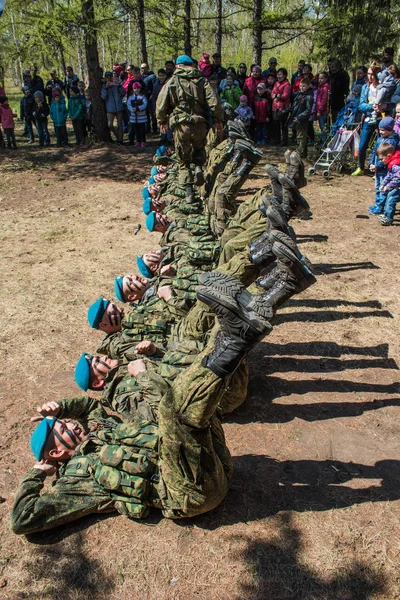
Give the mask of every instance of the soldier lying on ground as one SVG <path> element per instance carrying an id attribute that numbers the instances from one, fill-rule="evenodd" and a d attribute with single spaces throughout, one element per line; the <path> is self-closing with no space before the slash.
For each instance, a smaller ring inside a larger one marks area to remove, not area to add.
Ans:
<path id="1" fill-rule="evenodd" d="M 216 410 L 233 374 L 248 351 L 272 329 L 261 311 L 245 310 L 231 298 L 228 302 L 210 292 L 215 311 L 220 321 L 222 331 L 217 338 L 175 381 L 160 403 L 157 422 L 137 418 L 129 423 L 108 415 L 97 401 L 86 397 L 71 401 L 45 405 L 39 410 L 46 418 L 38 425 L 31 438 L 31 446 L 37 461 L 25 475 L 18 490 L 12 511 L 11 526 L 14 533 L 25 534 L 45 530 L 77 519 L 88 514 L 115 511 L 132 518 L 145 518 L 151 506 L 160 509 L 166 518 L 190 517 L 212 510 L 223 500 L 228 490 L 232 468 L 230 455 L 225 443 L 223 431 Z M 59 477 L 52 487 L 41 493 L 47 475 L 53 475 L 60 465 Z M 78 418 L 85 422 L 86 429 L 75 423 L 66 423 L 63 418 Z M 143 364 L 138 364 L 136 375 L 144 368 Z"/>

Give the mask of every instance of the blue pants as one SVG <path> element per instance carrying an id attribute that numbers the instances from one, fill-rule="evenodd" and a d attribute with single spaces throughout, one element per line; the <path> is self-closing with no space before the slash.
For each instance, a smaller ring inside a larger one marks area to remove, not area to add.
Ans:
<path id="1" fill-rule="evenodd" d="M 267 125 L 266 121 L 265 123 L 258 122 L 255 126 L 255 141 L 265 143 L 267 139 Z"/>
<path id="2" fill-rule="evenodd" d="M 368 145 L 374 132 L 377 127 L 377 122 L 370 123 L 372 122 L 364 122 L 361 133 L 360 140 L 359 150 L 358 165 L 361 169 L 364 169 Z"/>
<path id="3" fill-rule="evenodd" d="M 326 125 L 327 121 L 327 115 L 323 115 L 318 118 L 319 125 L 321 132 L 320 140 L 323 147 L 325 145 L 326 137 L 327 137 L 327 133 L 325 130 Z"/>
<path id="4" fill-rule="evenodd" d="M 386 193 L 386 201 L 384 209 L 385 216 L 389 221 L 393 221 L 394 215 L 395 215 L 396 205 L 400 200 L 400 188 L 396 188 Z"/>
<path id="5" fill-rule="evenodd" d="M 39 140 L 39 146 L 49 145 L 50 143 L 50 138 L 47 125 L 47 120 L 45 121 L 36 121 L 36 126 L 38 134 Z"/>
<path id="6" fill-rule="evenodd" d="M 377 170 L 375 173 L 375 206 L 380 209 L 381 213 L 383 213 L 387 194 L 383 191 L 379 189 L 388 171 Z"/>

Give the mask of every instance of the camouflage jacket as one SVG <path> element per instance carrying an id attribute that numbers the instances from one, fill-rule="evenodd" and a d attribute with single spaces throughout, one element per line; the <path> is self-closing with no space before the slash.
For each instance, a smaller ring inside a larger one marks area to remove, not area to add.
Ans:
<path id="1" fill-rule="evenodd" d="M 223 122 L 223 112 L 221 102 L 214 90 L 207 79 L 201 75 L 200 71 L 192 66 L 180 65 L 175 70 L 174 74 L 164 85 L 157 99 L 156 110 L 156 115 L 157 119 L 160 124 L 169 123 L 172 128 L 179 123 L 195 123 L 199 120 L 208 121 L 210 116 L 213 118 L 214 122 Z"/>
<path id="2" fill-rule="evenodd" d="M 150 506 L 161 507 L 158 489 L 158 424 L 138 418 L 128 423 L 107 414 L 98 401 L 86 396 L 60 402 L 62 409 L 59 416 L 79 419 L 83 424 L 90 427 L 88 438 L 78 446 L 72 458 L 60 468 L 59 476 L 45 492 L 41 494 L 46 476 L 44 471 L 32 468 L 24 476 L 16 495 L 11 517 L 11 529 L 18 534 L 27 534 L 44 530 L 68 523 L 89 514 L 117 511 L 129 517 L 141 518 L 147 515 Z"/>

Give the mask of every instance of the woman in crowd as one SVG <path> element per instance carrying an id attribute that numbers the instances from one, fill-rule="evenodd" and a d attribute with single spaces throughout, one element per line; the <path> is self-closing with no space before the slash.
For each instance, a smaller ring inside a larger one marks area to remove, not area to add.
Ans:
<path id="1" fill-rule="evenodd" d="M 288 144 L 288 128 L 287 124 L 289 116 L 291 89 L 290 84 L 287 78 L 287 70 L 284 68 L 280 68 L 277 72 L 277 80 L 273 88 L 271 96 L 273 101 L 272 106 L 272 113 L 275 131 L 275 138 L 276 142 L 284 146 Z"/>
<path id="2" fill-rule="evenodd" d="M 378 74 L 381 69 L 379 63 L 374 60 L 369 67 L 367 73 L 367 82 L 362 89 L 359 110 L 364 117 L 360 140 L 358 162 L 358 166 L 351 176 L 359 176 L 364 174 L 364 168 L 368 146 L 372 136 L 377 127 L 377 122 L 376 111 L 373 109 L 376 104 L 377 87 L 379 83 Z M 379 112 L 383 107 L 377 107 Z"/>

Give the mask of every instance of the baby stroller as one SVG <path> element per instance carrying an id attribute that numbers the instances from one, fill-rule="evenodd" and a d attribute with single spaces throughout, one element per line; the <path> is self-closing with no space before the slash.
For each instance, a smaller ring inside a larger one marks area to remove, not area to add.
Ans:
<path id="1" fill-rule="evenodd" d="M 324 148 L 321 155 L 312 167 L 308 171 L 311 176 L 317 173 L 317 167 L 323 167 L 323 177 L 329 178 L 331 170 L 335 169 L 340 173 L 348 161 L 356 158 L 359 147 L 361 123 L 356 121 L 357 116 L 357 107 L 348 105 L 340 111 L 328 137 Z"/>

